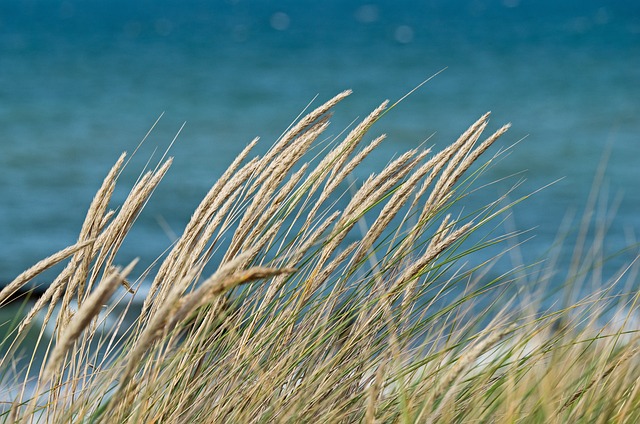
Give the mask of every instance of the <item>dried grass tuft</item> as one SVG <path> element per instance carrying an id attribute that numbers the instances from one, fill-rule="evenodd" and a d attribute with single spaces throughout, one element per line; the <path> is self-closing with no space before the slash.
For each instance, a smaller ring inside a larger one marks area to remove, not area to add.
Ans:
<path id="1" fill-rule="evenodd" d="M 0 307 L 20 288 L 54 264 L 68 262 L 38 301 L 8 329 L 2 343 L 1 384 L 12 384 L 11 393 L 1 393 L 0 416 L 7 422 L 272 422 L 431 422 L 600 421 L 633 422 L 640 420 L 640 363 L 637 359 L 637 338 L 627 326 L 637 309 L 637 294 L 616 298 L 627 312 L 623 327 L 606 330 L 597 324 L 610 308 L 610 290 L 624 277 L 632 280 L 638 271 L 636 261 L 621 270 L 607 291 L 564 309 L 545 313 L 540 304 L 521 309 L 514 299 L 522 297 L 522 268 L 497 276 L 491 267 L 503 254 L 478 264 L 474 252 L 518 237 L 521 233 L 493 234 L 502 226 L 489 224 L 527 196 L 506 202 L 509 192 L 470 211 L 465 200 L 483 190 L 475 185 L 502 150 L 483 162 L 479 161 L 510 127 L 505 125 L 480 142 L 489 124 L 487 112 L 450 145 L 436 152 L 419 147 L 403 153 L 362 182 L 345 185 L 354 171 L 386 139 L 384 135 L 369 137 L 370 130 L 389 110 L 385 101 L 345 135 L 326 137 L 333 107 L 352 93 L 346 90 L 293 123 L 264 155 L 248 159 L 259 139 L 249 143 L 210 189 L 171 248 L 157 262 L 133 277 L 135 261 L 123 269 L 114 267 L 119 249 L 171 164 L 170 158 L 141 175 L 122 204 L 109 211 L 112 194 L 126 161 L 123 154 L 109 172 L 90 205 L 77 243 L 37 263 L 0 291 Z M 138 289 L 148 283 L 151 289 L 139 305 Z M 598 254 L 582 264 L 596 268 Z M 583 281 L 590 268 L 575 269 Z"/>

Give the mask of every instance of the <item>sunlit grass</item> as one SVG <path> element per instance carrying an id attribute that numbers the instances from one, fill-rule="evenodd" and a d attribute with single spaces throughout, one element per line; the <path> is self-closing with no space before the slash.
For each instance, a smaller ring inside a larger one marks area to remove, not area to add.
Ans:
<path id="1" fill-rule="evenodd" d="M 435 152 L 421 146 L 399 155 L 366 180 L 350 184 L 352 172 L 385 138 L 369 135 L 370 127 L 387 112 L 386 101 L 347 133 L 335 138 L 325 136 L 332 108 L 351 93 L 345 91 L 295 122 L 263 156 L 251 156 L 257 140 L 249 144 L 211 188 L 170 250 L 154 266 L 139 271 L 136 261 L 116 266 L 116 254 L 139 214 L 171 165 L 171 158 L 142 174 L 122 204 L 113 206 L 111 197 L 125 163 L 125 154 L 116 162 L 92 201 L 77 242 L 28 269 L 0 292 L 0 305 L 8 302 L 15 292 L 45 270 L 63 261 L 66 265 L 41 297 L 6 326 L 2 363 L 2 416 L 6 422 L 280 422 L 632 422 L 639 419 L 637 336 L 630 322 L 636 314 L 637 298 L 614 290 L 623 280 L 634 283 L 637 267 L 633 262 L 606 281 L 599 281 L 600 291 L 559 308 L 544 308 L 542 288 L 522 288 L 524 282 L 545 285 L 550 268 L 526 263 L 498 276 L 491 268 L 502 255 L 478 263 L 475 253 L 486 248 L 506 253 L 516 248 L 523 232 L 503 232 L 503 222 L 512 205 L 526 199 L 510 190 L 479 208 L 464 207 L 469 195 L 483 192 L 485 170 L 505 153 L 503 147 L 490 157 L 487 152 L 508 129 L 508 125 L 483 138 L 489 115 L 484 115 L 448 147 Z M 566 280 L 590 274 L 601 256 L 594 254 L 577 263 Z M 148 293 L 137 307 L 132 293 L 151 285 Z M 624 317 L 608 324 L 603 318 Z M 36 339 L 30 353 L 23 348 Z"/>

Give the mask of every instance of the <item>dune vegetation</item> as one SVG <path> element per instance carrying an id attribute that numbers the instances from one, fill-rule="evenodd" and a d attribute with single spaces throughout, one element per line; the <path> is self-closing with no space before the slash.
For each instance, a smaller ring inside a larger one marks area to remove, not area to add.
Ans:
<path id="1" fill-rule="evenodd" d="M 205 196 L 181 234 L 162 257 L 145 269 L 138 262 L 118 263 L 118 250 L 171 164 L 170 157 L 140 175 L 122 204 L 113 205 L 112 195 L 127 158 L 123 154 L 106 177 L 90 205 L 76 243 L 40 261 L 0 291 L 0 305 L 4 308 L 17 291 L 54 265 L 62 270 L 35 302 L 23 302 L 24 311 L 2 326 L 0 417 L 6 422 L 202 423 L 341 422 L 436 422 L 640 422 L 638 336 L 631 324 L 637 308 L 635 292 L 625 295 L 611 288 L 635 279 L 636 264 L 631 263 L 609 279 L 599 277 L 598 290 L 560 307 L 543 309 L 544 288 L 554 263 L 518 266 L 498 275 L 491 271 L 494 260 L 476 260 L 481 249 L 516 249 L 519 232 L 505 231 L 504 221 L 512 205 L 529 197 L 510 190 L 479 208 L 464 208 L 467 197 L 491 183 L 482 173 L 509 149 L 493 147 L 509 126 L 486 135 L 489 113 L 479 118 L 455 142 L 437 151 L 421 146 L 390 159 L 387 166 L 360 182 L 351 175 L 386 137 L 369 135 L 371 126 L 391 108 L 386 101 L 355 126 L 337 136 L 325 136 L 333 107 L 350 94 L 348 90 L 296 120 L 263 156 L 252 153 L 258 139 L 243 149 Z M 566 291 L 585 284 L 601 259 L 601 239 L 591 244 L 579 236 L 573 268 L 565 271 Z M 28 332 L 41 353 L 23 348 Z M 134 293 L 148 290 L 141 305 L 133 304 Z"/>

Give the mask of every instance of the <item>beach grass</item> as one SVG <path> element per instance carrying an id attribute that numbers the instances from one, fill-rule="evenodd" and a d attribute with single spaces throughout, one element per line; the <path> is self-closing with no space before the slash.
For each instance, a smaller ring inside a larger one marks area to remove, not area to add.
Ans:
<path id="1" fill-rule="evenodd" d="M 351 93 L 343 92 L 295 121 L 264 155 L 253 154 L 257 139 L 242 150 L 201 201 L 181 235 L 158 261 L 144 269 L 137 261 L 118 263 L 118 251 L 137 218 L 172 164 L 169 157 L 142 173 L 121 205 L 111 198 L 128 157 L 123 154 L 107 175 L 91 203 L 76 243 L 38 262 L 0 291 L 0 307 L 15 309 L 14 294 L 50 267 L 60 271 L 36 302 L 24 303 L 12 322 L 3 323 L 0 410 L 3 422 L 208 423 L 332 422 L 403 423 L 500 422 L 639 422 L 640 403 L 636 292 L 615 289 L 635 281 L 638 266 L 632 261 L 610 278 L 590 277 L 602 260 L 601 238 L 592 243 L 579 236 L 573 268 L 566 270 L 564 290 L 572 293 L 598 278 L 597 290 L 549 307 L 545 289 L 555 271 L 552 261 L 515 265 L 509 272 L 495 273 L 492 265 L 517 249 L 523 232 L 502 230 L 512 206 L 528 198 L 513 188 L 475 208 L 464 207 L 469 196 L 486 188 L 485 171 L 509 149 L 494 146 L 509 126 L 487 133 L 489 113 L 479 118 L 455 141 L 440 151 L 420 146 L 389 159 L 387 166 L 360 182 L 351 175 L 384 139 L 384 135 L 370 135 L 372 125 L 394 106 L 384 102 L 360 122 L 338 136 L 326 136 L 332 109 Z M 486 261 L 475 254 L 488 249 L 501 252 Z M 145 290 L 139 306 L 132 300 Z"/>

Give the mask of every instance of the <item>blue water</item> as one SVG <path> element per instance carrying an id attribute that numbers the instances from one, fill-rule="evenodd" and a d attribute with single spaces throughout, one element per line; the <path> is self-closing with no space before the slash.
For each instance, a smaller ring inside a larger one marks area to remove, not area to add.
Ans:
<path id="1" fill-rule="evenodd" d="M 331 132 L 335 134 L 387 98 L 395 100 L 441 69 L 447 69 L 398 106 L 373 128 L 373 134 L 388 133 L 388 140 L 356 175 L 365 176 L 387 163 L 396 154 L 414 147 L 430 136 L 436 148 L 445 146 L 484 112 L 492 110 L 491 129 L 510 121 L 514 126 L 499 144 L 503 148 L 525 138 L 483 178 L 486 183 L 525 170 L 526 181 L 515 194 L 523 195 L 559 179 L 563 179 L 515 208 L 513 220 L 519 229 L 534 228 L 535 237 L 523 247 L 526 260 L 535 260 L 549 248 L 567 211 L 580 211 L 585 203 L 600 159 L 611 149 L 605 179 L 609 200 L 621 199 L 605 243 L 608 254 L 636 241 L 640 229 L 640 5 L 636 1 L 332 1 L 232 1 L 0 2 L 0 281 L 9 281 L 32 263 L 74 242 L 88 206 L 103 177 L 122 151 L 132 151 L 163 111 L 163 117 L 123 177 L 116 198 L 121 200 L 154 148 L 165 149 L 185 120 L 185 127 L 172 150 L 174 165 L 144 212 L 121 253 L 123 263 L 139 255 L 147 265 L 171 243 L 171 232 L 179 233 L 202 196 L 245 144 L 259 134 L 263 152 L 317 93 L 321 102 L 349 87 L 355 94 L 338 107 Z M 605 272 L 611 273 L 636 253 L 631 251 L 612 260 Z M 487 195 L 495 196 L 518 179 L 487 189 Z"/>

